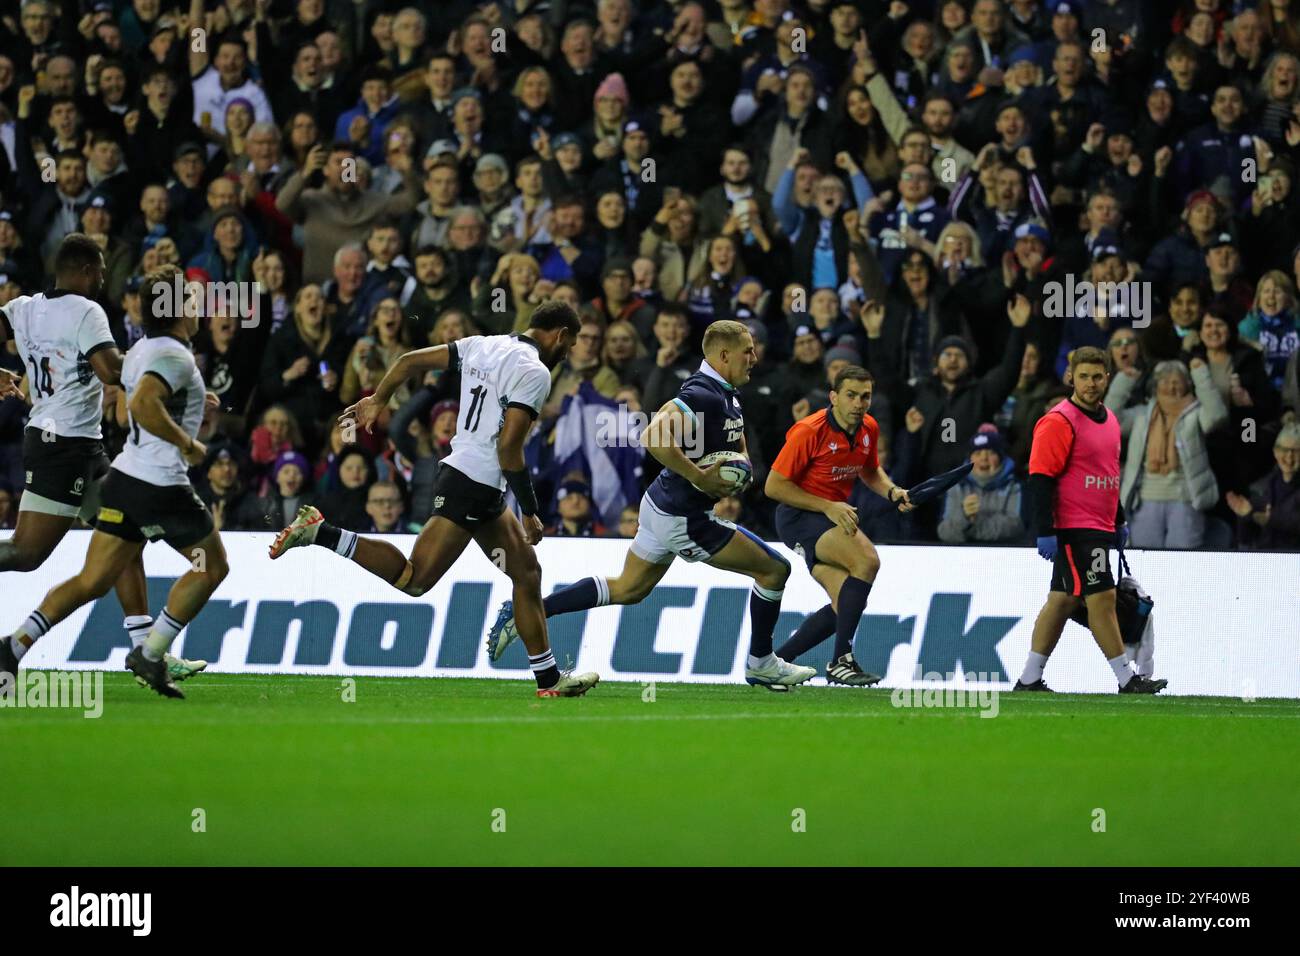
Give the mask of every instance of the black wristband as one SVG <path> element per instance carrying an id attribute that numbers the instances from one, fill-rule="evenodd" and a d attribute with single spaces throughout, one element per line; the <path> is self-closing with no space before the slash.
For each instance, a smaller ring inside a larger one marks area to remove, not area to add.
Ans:
<path id="1" fill-rule="evenodd" d="M 518 502 L 521 510 L 524 515 L 532 516 L 537 514 L 539 509 L 534 488 L 528 470 L 525 468 L 512 471 L 502 471 L 508 486 Z"/>

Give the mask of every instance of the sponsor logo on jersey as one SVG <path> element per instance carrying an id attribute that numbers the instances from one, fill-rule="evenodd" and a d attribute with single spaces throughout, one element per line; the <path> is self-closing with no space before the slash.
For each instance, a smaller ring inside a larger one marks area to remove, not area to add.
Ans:
<path id="1" fill-rule="evenodd" d="M 1087 584 L 1092 585 L 1098 583 L 1098 577 L 1095 571 L 1089 570 L 1086 575 L 1086 580 Z"/>
<path id="2" fill-rule="evenodd" d="M 438 509 L 442 508 L 445 502 L 445 496 L 436 496 L 433 503 L 434 508 Z"/>
<path id="3" fill-rule="evenodd" d="M 73 494 L 82 494 L 84 487 L 84 478 L 78 477 L 74 483 L 72 491 Z"/>
<path id="4" fill-rule="evenodd" d="M 98 513 L 98 520 L 107 523 L 122 523 L 125 517 L 121 511 L 114 509 L 101 507 Z"/>

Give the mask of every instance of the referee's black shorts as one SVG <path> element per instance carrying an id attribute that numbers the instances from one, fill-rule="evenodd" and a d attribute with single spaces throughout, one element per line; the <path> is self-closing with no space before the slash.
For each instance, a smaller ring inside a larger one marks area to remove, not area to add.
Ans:
<path id="1" fill-rule="evenodd" d="M 816 554 L 816 545 L 822 534 L 837 526 L 822 513 L 810 511 L 779 503 L 775 516 L 778 535 L 783 544 L 795 551 L 803 558 L 810 571 L 818 561 Z"/>

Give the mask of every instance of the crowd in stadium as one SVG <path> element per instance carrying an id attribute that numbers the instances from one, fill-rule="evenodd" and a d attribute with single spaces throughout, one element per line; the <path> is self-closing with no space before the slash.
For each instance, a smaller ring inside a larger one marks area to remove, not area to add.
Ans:
<path id="1" fill-rule="evenodd" d="M 574 470 L 552 453 L 567 414 L 583 404 L 652 415 L 700 365 L 700 336 L 711 321 L 732 317 L 750 325 L 760 361 L 740 393 L 756 480 L 744 497 L 720 500 L 717 511 L 770 538 L 772 511 L 762 483 L 793 422 L 826 406 L 834 373 L 851 364 L 872 371 L 884 466 L 903 487 L 972 459 L 974 471 L 937 506 L 905 517 L 861 488 L 861 527 L 875 542 L 1028 543 L 1022 488 L 1035 421 L 1070 390 L 1061 381 L 1070 349 L 1106 347 L 1115 369 L 1107 400 L 1126 438 L 1121 489 L 1135 547 L 1300 549 L 1300 200 L 1300 0 L 891 0 L 4 0 L 0 37 L 0 303 L 49 288 L 51 255 L 64 235 L 83 231 L 101 243 L 108 268 L 102 299 L 123 349 L 141 338 L 140 276 L 170 261 L 199 283 L 260 283 L 260 296 L 206 316 L 195 349 L 207 386 L 221 398 L 221 427 L 194 482 L 223 529 L 277 530 L 309 501 L 340 527 L 361 532 L 409 532 L 429 516 L 434 475 L 460 419 L 456 371 L 406 383 L 380 427 L 348 444 L 337 414 L 372 388 L 403 351 L 472 335 L 518 332 L 545 298 L 569 300 L 584 320 L 529 446 L 534 477 L 555 535 L 632 536 L 638 496 L 590 461 Z M 12 527 L 22 483 L 23 402 L 0 402 L 0 527 Z M 636 461 L 637 488 L 654 478 L 654 460 Z M 0 363 L 21 370 L 11 342 Z M 123 439 L 107 419 L 109 448 Z"/>

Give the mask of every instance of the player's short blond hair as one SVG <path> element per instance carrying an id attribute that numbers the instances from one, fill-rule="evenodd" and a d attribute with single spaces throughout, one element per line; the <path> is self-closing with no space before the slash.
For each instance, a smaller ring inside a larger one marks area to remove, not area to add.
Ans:
<path id="1" fill-rule="evenodd" d="M 702 348 L 703 352 L 707 355 L 721 348 L 734 347 L 740 347 L 744 337 L 752 335 L 749 329 L 744 323 L 733 320 L 721 320 L 711 323 L 706 329 L 703 337 Z"/>

